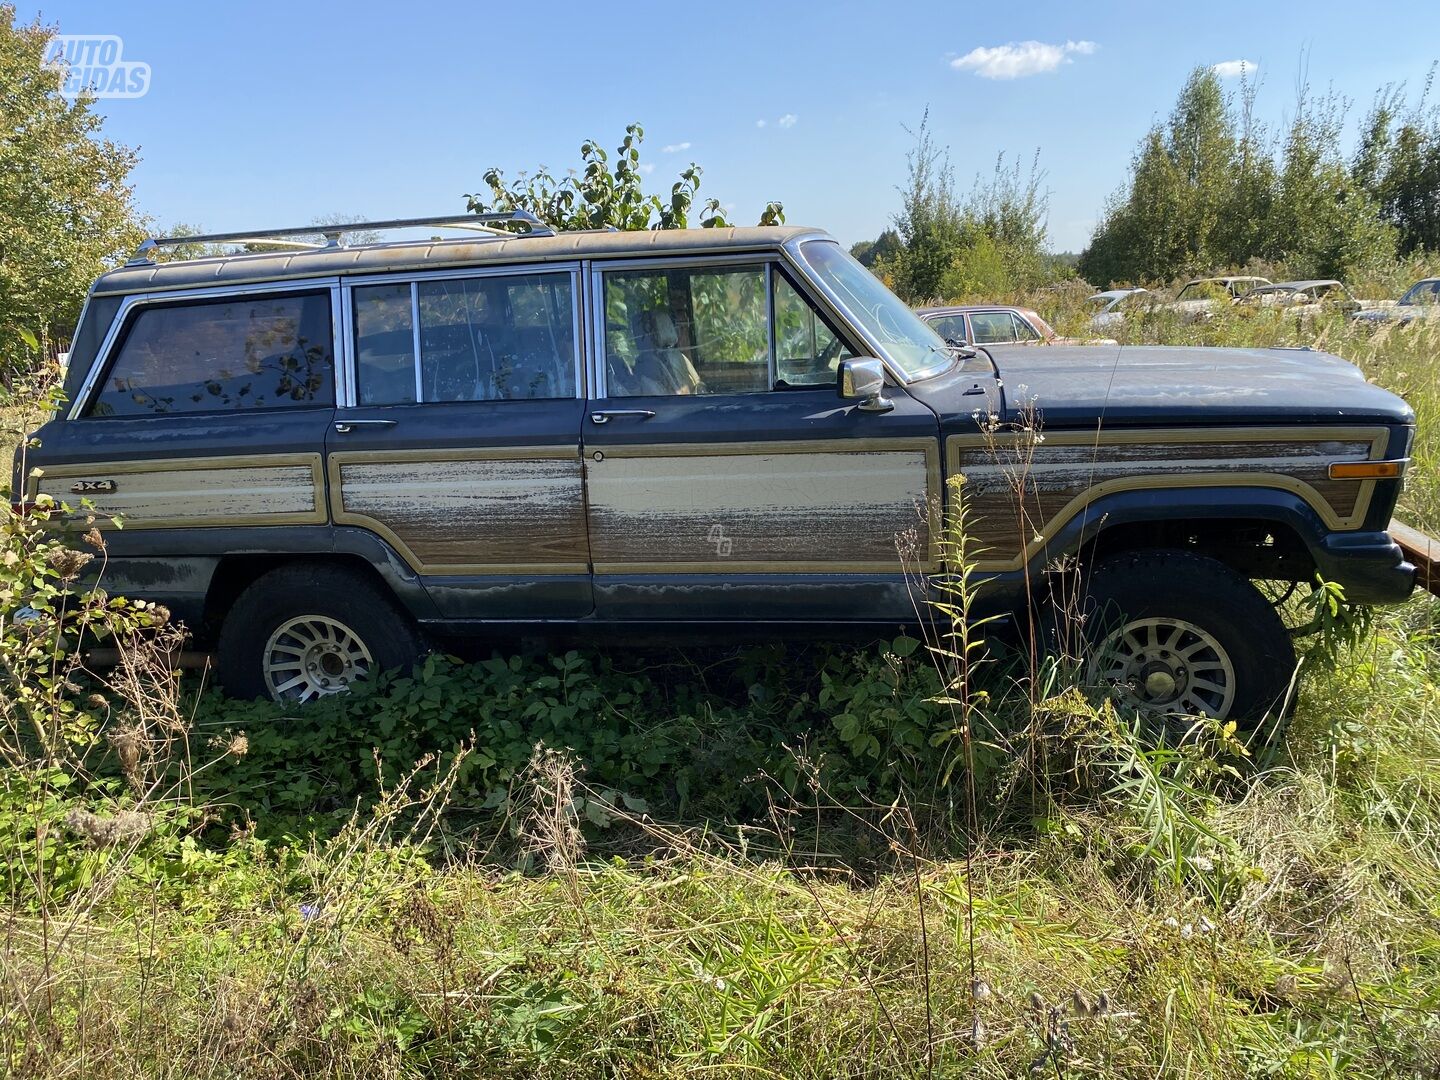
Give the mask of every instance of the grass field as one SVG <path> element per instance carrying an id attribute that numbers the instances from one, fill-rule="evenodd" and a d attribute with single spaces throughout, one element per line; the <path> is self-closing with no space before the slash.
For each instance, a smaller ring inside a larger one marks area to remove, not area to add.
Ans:
<path id="1" fill-rule="evenodd" d="M 268 706 L 232 706 L 137 670 L 75 730 L 71 767 L 6 768 L 0 814 L 6 917 L 0 967 L 0 1057 L 13 1077 L 557 1076 L 1409 1077 L 1440 1074 L 1440 658 L 1436 604 L 1424 597 L 1377 615 L 1359 636 L 1329 635 L 1307 652 L 1296 714 L 1283 750 L 1257 770 L 1228 754 L 1222 732 L 1192 751 L 1152 750 L 1117 716 L 1056 683 L 1037 688 L 1000 662 L 980 674 L 966 711 L 931 703 L 942 685 L 912 641 L 870 649 L 751 650 L 735 656 L 503 658 L 464 670 L 443 663 L 361 700 L 289 716 Z M 1314 326 L 1226 317 L 1196 327 L 1149 321 L 1125 330 L 1132 341 L 1313 345 L 1343 355 L 1412 402 L 1422 425 L 1401 516 L 1440 531 L 1438 329 L 1361 332 L 1338 320 Z M 1063 332 L 1080 323 L 1081 306 L 1052 295 L 1039 301 Z"/>

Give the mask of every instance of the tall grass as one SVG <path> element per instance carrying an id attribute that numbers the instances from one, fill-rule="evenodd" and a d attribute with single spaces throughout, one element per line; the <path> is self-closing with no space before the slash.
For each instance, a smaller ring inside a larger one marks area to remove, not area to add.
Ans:
<path id="1" fill-rule="evenodd" d="M 932 625 L 938 676 L 907 643 L 824 661 L 824 674 L 747 660 L 631 667 L 588 704 L 597 731 L 622 711 L 643 731 L 696 732 L 695 753 L 724 757 L 710 737 L 747 715 L 772 751 L 706 794 L 704 818 L 653 795 L 638 802 L 564 746 L 538 746 L 490 808 L 466 804 L 480 734 L 453 737 L 441 756 L 373 764 L 371 798 L 332 805 L 329 820 L 274 827 L 257 801 L 229 804 L 204 788 L 210 761 L 252 753 L 238 728 L 194 733 L 191 697 L 139 671 L 94 688 L 108 701 L 86 769 L 60 779 L 23 761 L 0 777 L 0 843 L 8 854 L 0 974 L 0 1059 L 13 1077 L 809 1076 L 1412 1077 L 1440 1071 L 1440 617 L 1428 598 L 1379 615 L 1361 640 L 1310 654 L 1285 749 L 1264 771 L 1239 770 L 1221 731 L 1196 745 L 1156 750 L 1113 708 L 1086 700 L 1061 670 L 982 659 L 964 577 Z M 1411 400 L 1423 424 L 1403 510 L 1417 525 L 1440 527 L 1433 421 L 1440 406 L 1432 328 L 1362 332 L 1338 320 L 1309 325 L 1224 317 L 1198 326 L 1142 320 L 1124 331 L 1129 340 L 1316 345 L 1342 354 Z M 841 754 L 863 763 L 940 761 L 941 769 L 885 788 L 833 785 Z M 364 714 L 401 715 L 428 692 L 417 682 L 390 687 L 342 718 L 381 741 Z M 306 714 L 234 713 L 278 732 L 304 729 Z M 533 670 L 518 662 L 472 692 L 499 696 Z M 136 729 L 143 717 L 141 744 L 104 737 Z"/>

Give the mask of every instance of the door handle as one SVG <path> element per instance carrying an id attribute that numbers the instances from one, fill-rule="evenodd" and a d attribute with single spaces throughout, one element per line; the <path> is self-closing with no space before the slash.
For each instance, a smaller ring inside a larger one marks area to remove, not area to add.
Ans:
<path id="1" fill-rule="evenodd" d="M 333 428 L 337 434 L 348 434 L 363 428 L 388 428 L 396 426 L 397 421 L 388 419 L 353 419 L 355 420 L 336 421 Z"/>
<path id="2" fill-rule="evenodd" d="M 627 417 L 641 419 L 650 419 L 656 415 L 653 410 L 639 409 L 622 409 L 620 410 L 609 410 L 595 411 L 590 414 L 590 418 L 593 424 L 601 425 L 608 423 L 611 419 Z"/>

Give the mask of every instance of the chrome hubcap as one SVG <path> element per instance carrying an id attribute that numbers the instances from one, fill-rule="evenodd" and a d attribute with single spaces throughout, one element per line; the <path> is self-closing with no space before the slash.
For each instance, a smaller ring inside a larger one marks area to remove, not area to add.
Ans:
<path id="1" fill-rule="evenodd" d="M 365 643 L 345 624 L 328 616 L 306 615 L 287 621 L 273 633 L 265 647 L 263 665 L 266 688 L 273 699 L 304 703 L 319 697 L 345 691 L 355 682 L 367 677 L 375 664 Z"/>
<path id="2" fill-rule="evenodd" d="M 1235 673 L 1230 657 L 1215 638 L 1200 627 L 1179 619 L 1153 618 L 1128 622 L 1104 641 L 1090 670 L 1092 682 L 1111 685 L 1129 705 L 1152 713 L 1201 715 L 1224 720 L 1228 715 L 1235 698 Z"/>

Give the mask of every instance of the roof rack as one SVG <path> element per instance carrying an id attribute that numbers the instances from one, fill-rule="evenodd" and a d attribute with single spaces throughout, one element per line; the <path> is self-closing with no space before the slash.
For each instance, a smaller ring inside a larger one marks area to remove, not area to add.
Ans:
<path id="1" fill-rule="evenodd" d="M 343 246 L 339 239 L 346 233 L 361 231 L 382 231 L 421 227 L 446 227 L 479 232 L 502 237 L 513 237 L 518 234 L 494 226 L 514 223 L 525 224 L 527 236 L 555 236 L 554 231 L 533 214 L 522 209 L 508 212 L 481 214 L 466 214 L 366 222 L 315 224 L 292 228 L 214 234 L 148 238 L 142 242 L 126 266 L 143 265 L 153 262 L 151 253 L 161 248 L 198 244 L 246 243 L 301 250 L 320 250 Z M 293 240 L 293 236 L 321 234 L 325 239 L 324 244 Z"/>

